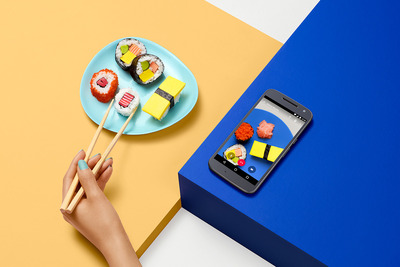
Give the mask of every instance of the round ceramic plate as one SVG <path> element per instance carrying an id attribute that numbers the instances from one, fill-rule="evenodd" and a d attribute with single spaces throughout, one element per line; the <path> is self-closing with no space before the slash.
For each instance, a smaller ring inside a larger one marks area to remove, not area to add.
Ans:
<path id="1" fill-rule="evenodd" d="M 82 105 L 86 113 L 96 124 L 100 123 L 110 103 L 102 103 L 92 96 L 90 89 L 90 81 L 94 73 L 106 68 L 115 72 L 118 76 L 119 84 L 118 88 L 131 88 L 137 91 L 140 97 L 140 104 L 135 114 L 125 130 L 123 134 L 132 135 L 138 135 L 152 133 L 166 128 L 174 124 L 183 118 L 193 109 L 198 97 L 198 86 L 195 78 L 189 69 L 173 54 L 163 47 L 151 41 L 142 38 L 132 37 L 143 42 L 147 49 L 147 53 L 156 55 L 163 61 L 165 68 L 163 75 L 150 85 L 140 85 L 135 82 L 127 71 L 122 70 L 115 61 L 115 49 L 120 39 L 109 44 L 96 54 L 87 67 L 82 78 L 80 89 L 80 97 Z M 168 75 L 186 83 L 186 85 L 182 91 L 179 101 L 168 113 L 161 122 L 141 110 L 143 106 Z M 117 133 L 127 118 L 121 115 L 112 107 L 105 124 L 104 128 Z"/>

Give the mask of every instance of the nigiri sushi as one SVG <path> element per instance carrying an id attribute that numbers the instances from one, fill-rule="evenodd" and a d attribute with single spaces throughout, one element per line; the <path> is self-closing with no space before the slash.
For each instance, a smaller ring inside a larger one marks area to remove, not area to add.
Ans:
<path id="1" fill-rule="evenodd" d="M 279 156 L 283 150 L 284 149 L 274 146 L 272 146 L 268 144 L 256 141 L 254 141 L 249 154 L 256 157 L 265 159 L 269 161 L 274 162 Z"/>
<path id="2" fill-rule="evenodd" d="M 261 138 L 265 138 L 269 139 L 273 136 L 273 132 L 275 125 L 271 123 L 267 123 L 264 119 L 263 122 L 262 120 L 257 128 L 257 135 Z"/>
<path id="3" fill-rule="evenodd" d="M 114 106 L 117 112 L 124 116 L 128 116 L 133 112 L 135 112 L 140 102 L 139 94 L 137 92 L 130 88 L 124 88 L 119 90 L 115 97 Z"/>
<path id="4" fill-rule="evenodd" d="M 145 112 L 149 114 L 158 120 L 162 120 L 167 114 L 172 107 L 178 103 L 180 96 L 181 92 L 186 84 L 183 82 L 169 75 L 160 85 L 158 89 L 153 93 L 145 104 L 142 109 Z"/>

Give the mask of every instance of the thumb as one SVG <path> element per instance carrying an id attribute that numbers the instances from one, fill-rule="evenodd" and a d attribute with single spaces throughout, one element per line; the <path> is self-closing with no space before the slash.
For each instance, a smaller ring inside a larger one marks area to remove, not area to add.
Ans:
<path id="1" fill-rule="evenodd" d="M 90 197 L 102 192 L 98 185 L 94 175 L 92 171 L 84 160 L 79 160 L 78 163 L 78 171 L 79 180 L 82 186 L 86 193 L 87 197 Z"/>

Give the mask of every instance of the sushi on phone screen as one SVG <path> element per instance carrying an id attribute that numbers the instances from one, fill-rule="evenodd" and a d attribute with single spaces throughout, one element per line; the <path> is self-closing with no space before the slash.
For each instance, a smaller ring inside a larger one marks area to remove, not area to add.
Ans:
<path id="1" fill-rule="evenodd" d="M 276 104 L 266 97 L 264 97 L 253 110 L 222 148 L 218 152 L 215 159 L 254 184 L 260 180 L 283 150 L 305 123 L 305 119 L 294 113 Z"/>

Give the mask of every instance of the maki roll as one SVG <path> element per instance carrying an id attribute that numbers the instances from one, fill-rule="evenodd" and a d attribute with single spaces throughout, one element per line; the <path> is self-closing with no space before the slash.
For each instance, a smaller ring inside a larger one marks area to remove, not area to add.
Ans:
<path id="1" fill-rule="evenodd" d="M 244 143 L 248 141 L 253 136 L 254 132 L 253 128 L 252 127 L 249 123 L 243 122 L 235 132 L 235 136 L 238 141 L 242 143 Z"/>
<path id="2" fill-rule="evenodd" d="M 132 38 L 126 38 L 122 40 L 118 43 L 118 44 L 115 51 L 115 59 L 118 65 L 124 70 L 128 70 L 131 66 L 133 61 L 136 57 L 141 55 L 146 54 L 147 51 L 145 45 L 141 42 L 136 39 Z"/>
<path id="3" fill-rule="evenodd" d="M 142 110 L 157 119 L 162 120 L 167 114 L 170 109 L 175 105 L 176 105 L 179 100 L 180 94 L 184 87 L 185 87 L 185 83 L 181 81 L 170 76 L 168 76 L 160 85 L 158 89 L 152 94 L 144 106 Z"/>
<path id="4" fill-rule="evenodd" d="M 239 166 L 243 166 L 245 165 L 245 161 L 247 154 L 246 150 L 244 146 L 240 144 L 235 144 L 224 151 L 223 155 L 225 159 L 229 160 L 228 161 L 236 166 L 239 165 Z"/>
<path id="5" fill-rule="evenodd" d="M 108 69 L 103 69 L 93 75 L 91 80 L 90 83 L 90 87 L 92 95 L 99 101 L 105 103 L 109 102 L 114 96 L 118 86 L 118 76 L 112 71 Z"/>
<path id="6" fill-rule="evenodd" d="M 133 60 L 132 65 L 129 71 L 132 77 L 137 83 L 142 84 L 149 84 L 155 81 L 159 77 L 161 76 L 164 70 L 164 65 L 160 58 L 154 55 L 148 54 L 138 56 Z"/>
<path id="7" fill-rule="evenodd" d="M 130 88 L 123 88 L 125 89 L 120 89 L 118 93 L 116 94 L 114 103 L 114 107 L 117 111 L 119 113 L 124 116 L 128 116 L 132 113 L 135 112 L 140 102 L 140 100 L 139 96 L 137 92 Z"/>
<path id="8" fill-rule="evenodd" d="M 268 160 L 269 161 L 274 162 L 279 156 L 283 150 L 284 149 L 274 146 L 272 146 L 268 144 L 256 141 L 255 140 L 250 151 L 250 155 Z"/>

